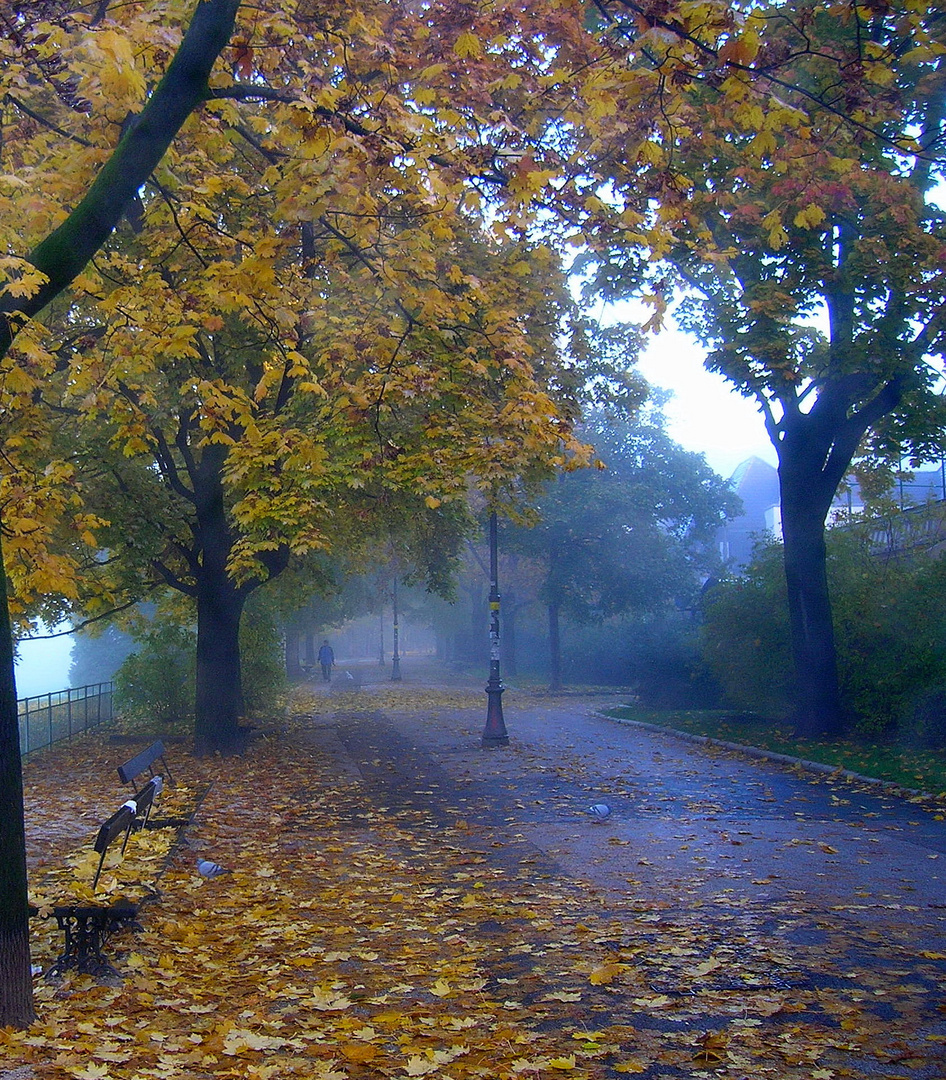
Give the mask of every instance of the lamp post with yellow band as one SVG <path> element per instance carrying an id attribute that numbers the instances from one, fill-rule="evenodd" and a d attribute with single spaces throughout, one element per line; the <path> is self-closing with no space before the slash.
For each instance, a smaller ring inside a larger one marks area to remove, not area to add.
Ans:
<path id="1" fill-rule="evenodd" d="M 503 718 L 502 697 L 505 688 L 501 680 L 500 669 L 500 599 L 498 583 L 498 544 L 497 513 L 492 511 L 489 518 L 490 591 L 489 596 L 490 624 L 490 671 L 486 691 L 488 698 L 487 716 L 481 742 L 484 748 L 494 748 L 509 745 L 509 739 Z"/>

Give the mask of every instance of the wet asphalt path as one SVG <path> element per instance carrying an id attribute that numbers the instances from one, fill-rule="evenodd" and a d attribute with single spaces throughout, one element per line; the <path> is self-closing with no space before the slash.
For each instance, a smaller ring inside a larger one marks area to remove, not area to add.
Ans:
<path id="1" fill-rule="evenodd" d="M 486 702 L 463 708 L 447 694 L 420 710 L 408 706 L 410 687 L 406 685 L 403 711 L 365 686 L 358 695 L 339 698 L 339 710 L 317 719 L 311 738 L 336 757 L 339 769 L 361 779 L 362 803 L 351 807 L 351 827 L 363 831 L 391 818 L 406 823 L 403 855 L 409 859 L 411 838 L 446 830 L 445 843 L 472 851 L 512 879 L 574 889 L 592 912 L 620 922 L 661 953 L 698 938 L 723 965 L 710 989 L 737 990 L 730 969 L 745 983 L 778 993 L 832 994 L 861 1003 L 898 1030 L 912 1024 L 918 1047 L 946 1045 L 946 807 L 909 801 L 872 785 L 797 769 L 607 719 L 598 712 L 622 699 L 536 697 L 508 690 L 503 701 L 510 746 L 487 751 L 480 746 Z M 946 1061 L 907 1063 L 909 1051 L 894 1066 L 858 1058 L 858 1075 L 944 1080 Z M 593 803 L 607 803 L 612 813 L 601 822 L 587 812 Z M 670 975 L 652 986 L 656 993 L 680 993 Z M 839 1050 L 833 1062 L 843 1073 L 850 1062 Z"/>
<path id="2" fill-rule="evenodd" d="M 471 839 L 509 859 L 522 846 L 524 856 L 608 894 L 610 902 L 666 908 L 699 902 L 726 906 L 794 901 L 807 910 L 829 912 L 875 931 L 882 925 L 901 925 L 927 950 L 946 950 L 946 822 L 939 808 L 912 803 L 868 785 L 801 771 L 698 745 L 594 715 L 605 702 L 548 699 L 539 704 L 509 696 L 505 709 L 510 746 L 486 751 L 479 746 L 483 717 L 474 710 L 440 710 L 422 719 L 408 712 L 354 713 L 340 720 L 337 731 L 347 754 L 382 803 L 426 813 L 432 823 L 468 822 Z M 606 821 L 598 821 L 586 812 L 589 805 L 604 802 L 612 809 Z"/>

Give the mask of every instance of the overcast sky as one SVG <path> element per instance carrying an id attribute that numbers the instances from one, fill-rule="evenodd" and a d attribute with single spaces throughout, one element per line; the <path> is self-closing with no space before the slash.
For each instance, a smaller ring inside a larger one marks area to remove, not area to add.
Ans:
<path id="1" fill-rule="evenodd" d="M 766 434 L 761 415 L 753 402 L 736 393 L 720 375 L 707 371 L 703 365 L 704 352 L 684 334 L 667 330 L 656 337 L 638 367 L 651 384 L 670 390 L 674 395 L 665 408 L 670 436 L 687 449 L 704 453 L 710 466 L 724 477 L 729 477 L 741 462 L 753 455 L 776 465 L 775 451 Z"/>
<path id="2" fill-rule="evenodd" d="M 669 435 L 686 449 L 705 454 L 708 464 L 721 475 L 728 478 L 742 461 L 754 455 L 776 465 L 775 451 L 767 437 L 760 413 L 754 403 L 733 391 L 723 377 L 707 371 L 703 364 L 705 352 L 691 337 L 675 329 L 669 319 L 668 328 L 653 336 L 637 367 L 650 384 L 672 391 L 673 396 L 665 408 Z M 602 308 L 598 316 L 606 323 L 623 319 L 641 322 L 640 306 L 617 303 Z"/>

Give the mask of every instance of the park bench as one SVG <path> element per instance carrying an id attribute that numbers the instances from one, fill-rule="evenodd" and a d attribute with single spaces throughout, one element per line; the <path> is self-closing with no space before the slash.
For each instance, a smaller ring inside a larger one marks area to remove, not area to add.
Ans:
<path id="1" fill-rule="evenodd" d="M 165 786 L 164 776 L 153 770 L 158 761 L 169 776 L 163 743 L 157 742 L 118 767 L 119 778 L 136 792 L 97 828 L 91 850 L 83 846 L 65 860 L 65 864 L 46 874 L 37 889 L 39 901 L 31 906 L 31 914 L 54 918 L 64 937 L 64 948 L 44 977 L 57 978 L 70 969 L 101 978 L 119 976 L 102 951 L 108 938 L 122 928 L 140 928 L 136 920 L 143 904 L 157 895 L 157 884 L 186 825 L 190 822 L 201 800 L 195 800 L 172 816 L 161 818 L 152 813 Z M 143 835 L 132 846 L 134 857 L 130 868 L 124 860 L 131 836 L 137 833 Z M 138 778 L 147 771 L 151 773 L 147 781 L 137 788 Z"/>
<path id="2" fill-rule="evenodd" d="M 174 782 L 167 764 L 164 744 L 159 739 L 150 746 L 119 766 L 117 772 L 122 783 L 135 787 L 137 778 L 147 770 L 153 778 L 155 775 L 155 763 L 160 762 L 163 768 L 162 775 L 167 778 L 168 783 L 173 784 Z"/>

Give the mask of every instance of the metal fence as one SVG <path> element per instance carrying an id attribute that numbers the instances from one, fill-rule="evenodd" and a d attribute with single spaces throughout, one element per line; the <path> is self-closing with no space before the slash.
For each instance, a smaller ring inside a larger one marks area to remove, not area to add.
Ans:
<path id="1" fill-rule="evenodd" d="M 873 525 L 871 531 L 871 543 L 876 553 L 889 556 L 904 555 L 925 550 L 929 551 L 946 542 L 946 502 L 940 500 L 913 507 L 908 507 Z"/>
<path id="2" fill-rule="evenodd" d="M 18 700 L 20 746 L 23 756 L 86 731 L 113 718 L 113 683 L 105 682 Z"/>

